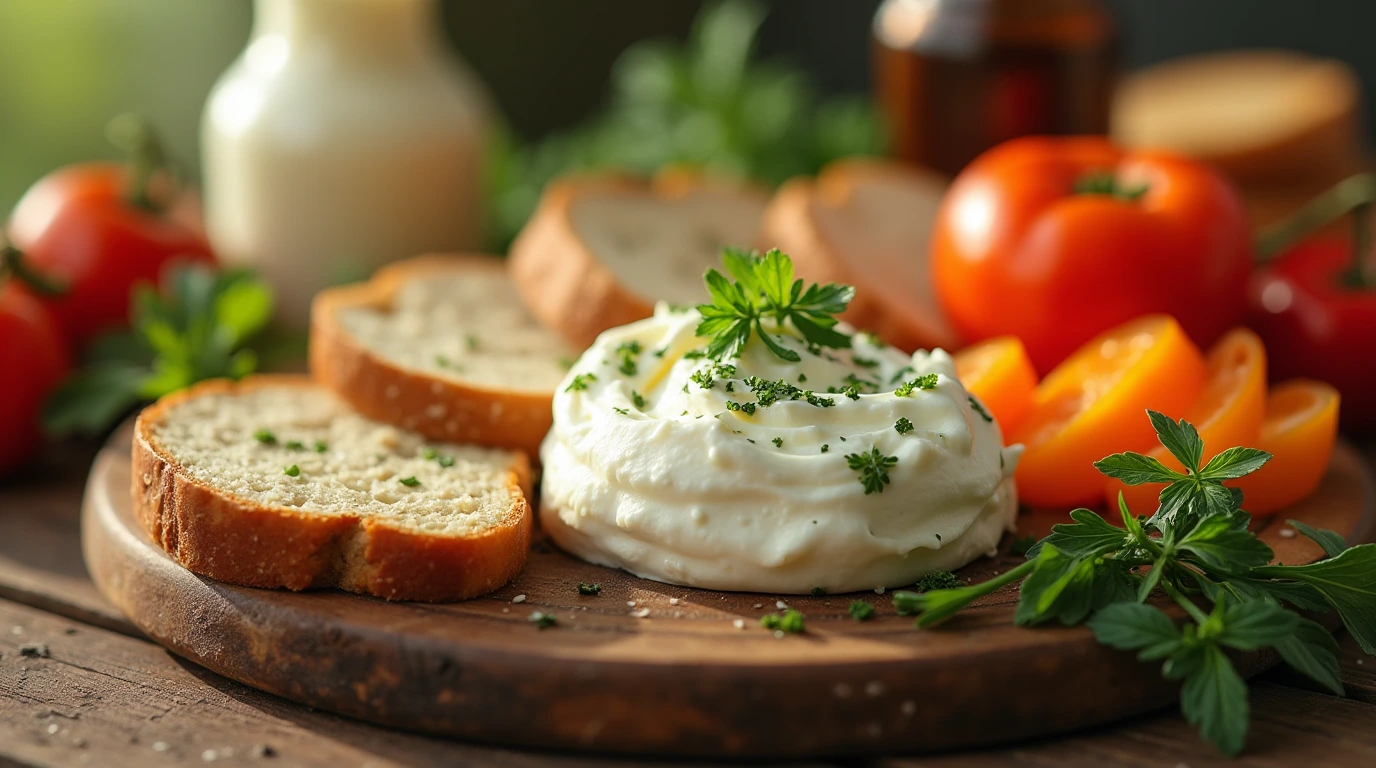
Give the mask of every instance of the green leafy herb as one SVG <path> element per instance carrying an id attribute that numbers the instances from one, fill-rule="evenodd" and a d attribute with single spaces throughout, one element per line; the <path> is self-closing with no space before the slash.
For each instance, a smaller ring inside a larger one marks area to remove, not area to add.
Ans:
<path id="1" fill-rule="evenodd" d="M 894 429 L 900 434 L 905 434 L 914 430 L 916 428 L 911 421 L 905 417 L 901 417 L 895 422 Z"/>
<path id="2" fill-rule="evenodd" d="M 595 373 L 590 372 L 576 375 L 564 391 L 568 392 L 586 391 L 589 383 L 597 380 Z"/>
<path id="3" fill-rule="evenodd" d="M 697 328 L 697 336 L 710 339 L 706 354 L 717 360 L 739 356 L 753 332 L 775 356 L 790 362 L 799 362 L 801 358 L 796 351 L 781 345 L 771 334 L 789 333 L 789 325 L 808 344 L 837 348 L 850 346 L 850 338 L 834 329 L 838 315 L 844 311 L 855 293 L 852 287 L 833 284 L 804 286 L 803 280 L 795 279 L 792 259 L 776 249 L 761 257 L 727 248 L 722 257 L 725 268 L 736 279 L 732 282 L 714 269 L 709 269 L 704 278 L 713 303 L 697 306 L 703 318 Z M 766 329 L 765 320 L 771 321 L 773 327 Z"/>
<path id="4" fill-rule="evenodd" d="M 851 616 L 855 621 L 860 622 L 868 621 L 874 617 L 875 613 L 875 608 L 869 603 L 857 600 L 850 603 L 848 609 Z"/>
<path id="5" fill-rule="evenodd" d="M 1246 684 L 1234 669 L 1227 652 L 1273 648 L 1287 664 L 1337 693 L 1342 692 L 1336 642 L 1324 628 L 1286 606 L 1309 611 L 1334 610 L 1365 652 L 1376 655 L 1376 544 L 1348 547 L 1338 534 L 1291 521 L 1292 526 L 1321 545 L 1327 558 L 1303 566 L 1271 565 L 1272 550 L 1249 530 L 1250 516 L 1241 509 L 1242 497 L 1223 483 L 1263 467 L 1270 455 L 1251 448 L 1231 448 L 1204 462 L 1204 446 L 1192 424 L 1147 412 L 1161 442 L 1185 469 L 1179 473 L 1151 457 L 1131 452 L 1110 456 L 1094 464 L 1102 473 L 1131 485 L 1163 482 L 1158 508 L 1149 517 L 1134 515 L 1119 498 L 1120 528 L 1088 510 L 1073 510 L 1070 523 L 1054 526 L 1050 535 L 1026 550 L 1027 561 L 983 583 L 918 593 L 898 591 L 892 599 L 898 612 L 918 616 L 917 626 L 933 626 L 986 595 L 1021 581 L 1015 622 L 1029 626 L 1054 621 L 1068 625 L 1087 623 L 1102 644 L 1136 652 L 1142 661 L 1161 662 L 1164 677 L 1181 681 L 1181 707 L 1186 719 L 1223 753 L 1235 756 L 1245 745 L 1249 716 Z M 1188 618 L 1180 627 L 1151 598 L 1163 592 Z"/>
<path id="6" fill-rule="evenodd" d="M 489 156 L 495 252 L 503 252 L 530 215 L 548 182 L 561 175 L 587 169 L 616 168 L 647 175 L 665 167 L 684 164 L 776 185 L 798 175 L 813 175 L 830 160 L 857 155 L 884 155 L 884 126 L 871 100 L 858 95 L 821 97 L 825 92 L 801 66 L 783 60 L 759 61 L 755 53 L 757 34 L 768 8 L 763 3 L 732 0 L 703 5 L 686 41 L 648 40 L 630 45 L 611 68 L 607 106 L 588 122 L 529 145 L 516 139 L 512 133 L 498 133 Z"/>
<path id="7" fill-rule="evenodd" d="M 465 336 L 465 340 L 466 346 L 469 351 L 476 351 L 479 347 L 479 339 L 474 335 L 469 334 Z"/>
<path id="8" fill-rule="evenodd" d="M 130 306 L 130 330 L 101 337 L 91 348 L 87 364 L 67 379 L 47 401 L 42 415 L 45 430 L 54 435 L 101 432 L 138 403 L 153 400 L 205 380 L 217 378 L 239 379 L 257 370 L 259 355 L 248 346 L 268 323 L 272 309 L 272 295 L 267 285 L 243 270 L 216 271 L 200 264 L 171 269 L 160 291 L 145 283 L 135 287 Z"/>
<path id="9" fill-rule="evenodd" d="M 885 456 L 876 447 L 872 447 L 869 453 L 849 454 L 845 456 L 849 468 L 859 472 L 860 482 L 864 486 L 866 495 L 882 492 L 884 488 L 890 481 L 887 470 L 896 465 L 898 460 L 896 456 Z"/>
<path id="10" fill-rule="evenodd" d="M 254 439 L 260 443 L 271 445 L 277 443 L 277 437 L 271 430 L 264 428 L 258 428 L 253 434 Z"/>
<path id="11" fill-rule="evenodd" d="M 285 443 L 284 446 L 287 450 L 299 451 L 304 449 L 304 445 L 301 441 L 295 440 L 290 440 Z"/>
<path id="12" fill-rule="evenodd" d="M 934 389 L 938 383 L 938 378 L 937 374 L 926 374 L 910 381 L 904 383 L 896 388 L 894 394 L 898 397 L 909 397 L 915 389 L 928 390 Z"/>
<path id="13" fill-rule="evenodd" d="M 822 587 L 813 587 L 811 590 L 811 596 L 816 597 L 824 596 L 827 594 L 827 590 Z"/>
<path id="14" fill-rule="evenodd" d="M 1028 535 L 1015 537 L 1010 543 L 1009 554 L 1017 556 L 1025 555 L 1037 542 L 1035 537 Z"/>
<path id="15" fill-rule="evenodd" d="M 761 626 L 767 629 L 787 633 L 805 633 L 805 615 L 795 609 L 788 609 L 784 614 L 768 614 L 761 617 Z"/>
<path id="16" fill-rule="evenodd" d="M 778 448 L 782 448 L 783 441 L 782 437 L 774 437 L 771 442 Z"/>
<path id="17" fill-rule="evenodd" d="M 612 410 L 620 415 L 626 416 L 630 414 L 628 408 L 612 406 Z"/>
<path id="18" fill-rule="evenodd" d="M 633 405 L 638 409 L 643 410 L 646 405 L 646 399 L 641 394 L 632 389 L 631 393 Z"/>
<path id="19" fill-rule="evenodd" d="M 618 369 L 623 375 L 630 376 L 636 375 L 638 371 L 637 359 L 644 349 L 638 340 L 620 343 L 615 351 L 620 361 Z"/>
<path id="20" fill-rule="evenodd" d="M 827 453 L 829 450 L 829 444 L 823 444 L 820 449 L 821 454 L 822 453 Z"/>
<path id="21" fill-rule="evenodd" d="M 535 624 L 538 629 L 542 630 L 553 627 L 557 625 L 557 618 L 555 614 L 538 611 L 534 611 L 529 615 L 528 619 L 531 623 Z"/>
<path id="22" fill-rule="evenodd" d="M 852 363 L 863 368 L 872 369 L 877 368 L 880 364 L 878 360 L 863 357 L 856 355 L 852 355 Z"/>
<path id="23" fill-rule="evenodd" d="M 600 595 L 601 589 L 601 584 L 580 582 L 578 585 L 577 590 L 579 595 L 588 596 L 595 596 Z"/>
<path id="24" fill-rule="evenodd" d="M 401 478 L 397 481 L 406 487 L 415 487 L 421 485 L 421 482 L 415 476 L 410 476 Z"/>
<path id="25" fill-rule="evenodd" d="M 736 412 L 737 411 L 746 413 L 748 415 L 753 415 L 756 410 L 756 404 L 752 402 L 748 402 L 743 404 L 732 401 L 726 401 L 725 406 L 728 411 Z"/>
<path id="26" fill-rule="evenodd" d="M 297 477 L 301 474 L 298 465 L 294 464 L 284 468 L 284 474 L 291 477 Z"/>
<path id="27" fill-rule="evenodd" d="M 313 451 L 316 453 L 324 453 L 328 451 L 328 446 L 326 442 L 320 440 L 316 440 L 313 445 Z"/>

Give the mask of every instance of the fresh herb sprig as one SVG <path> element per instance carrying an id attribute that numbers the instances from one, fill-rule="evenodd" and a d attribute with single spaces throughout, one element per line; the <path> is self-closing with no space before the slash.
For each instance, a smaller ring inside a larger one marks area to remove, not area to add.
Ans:
<path id="1" fill-rule="evenodd" d="M 1260 469 L 1271 456 L 1252 448 L 1229 448 L 1203 463 L 1203 445 L 1193 425 L 1148 412 L 1159 439 L 1186 470 L 1178 473 L 1151 457 L 1135 453 L 1115 454 L 1095 463 L 1100 472 L 1128 484 L 1165 483 L 1158 509 L 1149 517 L 1133 516 L 1120 495 L 1121 529 L 1086 508 L 1072 511 L 1072 523 L 1053 526 L 1052 533 L 1029 549 L 1026 562 L 983 583 L 922 593 L 896 592 L 892 600 L 898 612 L 917 616 L 917 626 L 930 627 L 1005 586 L 1021 582 L 1015 622 L 1024 626 L 1056 621 L 1066 625 L 1088 624 L 1100 642 L 1118 649 L 1137 651 L 1139 660 L 1163 662 L 1163 675 L 1182 682 L 1181 707 L 1188 722 L 1223 753 L 1236 756 L 1245 745 L 1249 715 L 1246 686 L 1226 652 L 1273 648 L 1288 665 L 1341 695 L 1336 641 L 1322 626 L 1295 612 L 1334 610 L 1365 652 L 1376 656 L 1376 544 L 1348 547 L 1340 535 L 1291 521 L 1293 527 L 1322 546 L 1327 558 L 1304 566 L 1271 565 L 1273 550 L 1249 530 L 1250 515 L 1241 509 L 1242 494 L 1223 483 Z M 1181 625 L 1148 598 L 1162 593 L 1185 612 Z"/>
<path id="2" fill-rule="evenodd" d="M 147 283 L 134 288 L 130 309 L 130 329 L 99 337 L 88 352 L 86 363 L 51 396 L 43 411 L 44 428 L 51 434 L 97 433 L 107 428 L 138 403 L 150 401 L 210 378 L 241 378 L 257 370 L 259 356 L 249 345 L 271 319 L 273 300 L 269 287 L 244 270 L 217 271 L 202 265 L 186 265 L 170 270 L 160 291 Z"/>
<path id="3" fill-rule="evenodd" d="M 713 302 L 696 307 L 703 318 L 696 330 L 698 336 L 709 339 L 707 355 L 717 360 L 739 356 L 754 332 L 776 357 L 791 362 L 799 362 L 801 358 L 797 352 L 780 344 L 768 330 L 782 334 L 790 324 L 811 347 L 850 348 L 850 337 L 834 329 L 838 315 L 845 311 L 855 292 L 853 287 L 834 284 L 804 286 L 803 279 L 795 279 L 793 260 L 775 248 L 762 256 L 728 248 L 721 256 L 726 269 L 735 279 L 734 283 L 715 269 L 708 269 L 704 279 Z M 771 320 L 774 327 L 767 330 L 764 323 Z"/>

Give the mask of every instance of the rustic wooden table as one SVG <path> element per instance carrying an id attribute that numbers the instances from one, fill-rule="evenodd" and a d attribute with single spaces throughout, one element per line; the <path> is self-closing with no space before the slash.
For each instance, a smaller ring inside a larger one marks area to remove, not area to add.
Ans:
<path id="1" fill-rule="evenodd" d="M 648 762 L 559 755 L 459 743 L 387 730 L 306 708 L 253 690 L 177 658 L 146 639 L 98 594 L 83 567 L 78 538 L 78 517 L 85 475 L 97 445 L 67 445 L 50 452 L 33 471 L 0 483 L 0 765 L 176 765 L 210 763 L 329 766 L 494 765 L 512 768 L 612 768 Z M 1252 729 L 1248 752 L 1235 761 L 1220 758 L 1202 743 L 1176 712 L 1167 712 L 1068 737 L 935 757 L 817 762 L 813 765 L 859 765 L 876 768 L 1114 765 L 1200 768 L 1204 766 L 1376 766 L 1376 660 L 1363 658 L 1350 638 L 1342 637 L 1345 700 L 1322 692 L 1286 670 L 1272 670 L 1251 685 Z"/>

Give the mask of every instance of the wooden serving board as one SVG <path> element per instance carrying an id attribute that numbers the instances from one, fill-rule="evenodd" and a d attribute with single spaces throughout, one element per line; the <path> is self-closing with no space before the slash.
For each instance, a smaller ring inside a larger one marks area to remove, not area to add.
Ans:
<path id="1" fill-rule="evenodd" d="M 871 594 L 781 598 L 806 614 L 807 634 L 778 637 L 759 627 L 759 616 L 775 611 L 779 595 L 712 592 L 660 584 L 578 561 L 539 541 L 518 580 L 488 597 L 448 605 L 395 603 L 328 590 L 298 593 L 237 587 L 196 576 L 173 562 L 141 529 L 131 513 L 128 433 L 117 434 L 95 462 L 84 502 L 82 534 L 85 560 L 100 590 L 148 635 L 178 654 L 239 682 L 312 706 L 395 727 L 485 742 L 606 752 L 685 756 L 777 758 L 932 752 L 1062 733 L 1169 706 L 1177 695 L 1155 666 L 1098 645 L 1085 628 L 1021 629 L 1011 624 L 1016 592 L 1006 589 L 936 630 L 915 630 L 911 619 L 895 615 L 889 597 Z M 1341 532 L 1351 541 L 1368 541 L 1373 531 L 1373 484 L 1368 468 L 1349 447 L 1340 445 L 1320 491 L 1263 527 L 1261 534 L 1286 564 L 1310 561 L 1322 553 L 1307 538 L 1283 535 L 1285 517 Z M 980 580 L 1021 560 L 1007 556 L 971 564 L 960 575 Z M 1248 677 L 1275 663 L 1268 653 L 1238 656 L 1238 669 Z M 1064 515 L 1023 516 L 1022 529 L 1040 536 Z M 857 598 L 877 607 L 876 620 L 857 624 L 846 609 Z M 528 620 L 534 610 L 556 614 L 559 625 L 542 631 Z M 578 582 L 600 583 L 600 596 L 579 596 Z"/>

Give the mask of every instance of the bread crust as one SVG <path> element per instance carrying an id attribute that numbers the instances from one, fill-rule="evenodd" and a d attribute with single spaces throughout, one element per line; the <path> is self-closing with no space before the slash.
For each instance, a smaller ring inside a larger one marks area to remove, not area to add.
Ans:
<path id="1" fill-rule="evenodd" d="M 817 224 L 815 206 L 837 205 L 849 198 L 852 188 L 868 179 L 898 174 L 910 177 L 929 177 L 934 184 L 945 185 L 945 179 L 933 172 L 925 172 L 881 160 L 852 159 L 831 163 L 814 179 L 803 177 L 791 179 L 778 189 L 765 213 L 762 228 L 763 246 L 781 249 L 792 258 L 798 275 L 812 282 L 833 282 L 852 285 L 858 289 L 843 318 L 855 327 L 875 333 L 888 343 L 905 350 L 939 347 L 952 349 L 959 345 L 949 329 L 916 322 L 887 306 L 882 293 L 868 288 L 866 276 L 853 269 L 842 254 L 842 245 L 832 241 Z"/>
<path id="2" fill-rule="evenodd" d="M 573 176 L 555 180 L 547 186 L 535 213 L 510 248 L 509 269 L 525 306 L 537 319 L 581 350 L 591 345 L 602 331 L 652 316 L 653 302 L 628 290 L 585 244 L 572 223 L 571 208 L 573 201 L 582 195 L 643 195 L 666 200 L 679 199 L 705 187 L 729 194 L 764 197 L 764 193 L 752 185 L 716 179 L 685 169 L 669 169 L 648 180 L 622 174 Z"/>
<path id="3" fill-rule="evenodd" d="M 517 502 L 501 523 L 475 536 L 420 534 L 390 525 L 388 521 L 347 513 L 328 515 L 250 502 L 195 479 L 159 445 L 153 430 L 170 408 L 189 399 L 220 393 L 232 394 L 257 387 L 317 387 L 304 376 L 257 376 L 240 382 L 213 380 L 163 398 L 137 417 L 132 446 L 133 466 L 131 492 L 135 514 L 154 541 L 189 571 L 225 582 L 249 587 L 302 589 L 332 587 L 392 600 L 443 601 L 467 599 L 495 590 L 510 581 L 524 565 L 531 537 L 532 517 L 529 501 L 529 465 L 518 454 L 507 480 Z"/>
<path id="4" fill-rule="evenodd" d="M 309 352 L 311 374 L 366 417 L 418 432 L 432 439 L 519 450 L 529 457 L 538 456 L 539 446 L 552 424 L 552 393 L 519 392 L 495 389 L 406 369 L 370 351 L 343 329 L 336 312 L 345 307 L 369 307 L 386 312 L 403 284 L 434 274 L 449 274 L 458 269 L 497 271 L 506 277 L 506 267 L 498 257 L 466 254 L 420 256 L 384 267 L 368 282 L 328 289 L 318 294 L 312 306 Z"/>

